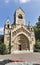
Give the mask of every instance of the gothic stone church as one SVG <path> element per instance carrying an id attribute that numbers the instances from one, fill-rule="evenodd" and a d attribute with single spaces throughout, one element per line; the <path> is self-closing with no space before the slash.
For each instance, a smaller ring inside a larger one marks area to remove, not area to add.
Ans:
<path id="1" fill-rule="evenodd" d="M 27 25 L 25 25 L 25 15 L 24 11 L 20 8 L 19 8 L 15 11 L 14 16 L 14 23 L 12 24 L 11 25 L 9 20 L 8 19 L 4 27 L 4 45 L 5 43 L 7 48 L 10 42 L 12 47 L 11 48 L 11 53 L 14 51 L 23 51 L 23 50 L 27 51 L 28 49 L 29 52 L 33 52 L 33 47 L 35 43 L 35 38 L 34 31 L 32 27 L 33 26 Z"/>

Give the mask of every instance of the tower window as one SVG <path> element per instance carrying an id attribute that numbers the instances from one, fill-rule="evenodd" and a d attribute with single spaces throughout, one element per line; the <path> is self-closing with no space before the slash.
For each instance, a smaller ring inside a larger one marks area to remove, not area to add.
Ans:
<path id="1" fill-rule="evenodd" d="M 8 23 L 8 27 L 9 29 L 9 25 Z"/>
<path id="2" fill-rule="evenodd" d="M 19 19 L 22 19 L 23 17 L 20 13 L 18 16 Z"/>
<path id="3" fill-rule="evenodd" d="M 31 30 L 32 32 L 32 27 Z"/>

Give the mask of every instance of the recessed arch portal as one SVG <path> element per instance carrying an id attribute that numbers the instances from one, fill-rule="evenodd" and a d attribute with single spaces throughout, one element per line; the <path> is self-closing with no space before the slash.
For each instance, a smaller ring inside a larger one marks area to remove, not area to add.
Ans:
<path id="1" fill-rule="evenodd" d="M 29 39 L 22 33 L 20 34 L 19 34 L 15 37 L 14 42 L 16 45 L 16 50 L 30 50 L 30 48 Z"/>

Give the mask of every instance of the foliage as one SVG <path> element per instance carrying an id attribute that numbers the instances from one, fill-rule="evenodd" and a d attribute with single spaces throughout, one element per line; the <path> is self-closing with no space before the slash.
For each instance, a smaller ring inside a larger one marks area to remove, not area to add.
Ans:
<path id="1" fill-rule="evenodd" d="M 40 52 L 40 17 L 39 15 L 38 21 L 34 27 L 35 36 L 36 40 L 36 44 L 34 46 L 34 51 L 39 52 Z"/>
<path id="2" fill-rule="evenodd" d="M 36 25 L 34 28 L 36 40 L 38 40 L 39 39 L 40 41 L 40 27 L 39 29 Z"/>
<path id="3" fill-rule="evenodd" d="M 5 45 L 3 40 L 1 38 L 0 41 L 0 54 L 3 54 L 1 55 L 6 54 L 10 54 L 11 52 L 11 44 L 9 43 L 8 47 L 5 46 L 7 45 Z"/>
<path id="4" fill-rule="evenodd" d="M 1 40 L 0 43 L 0 54 L 2 54 L 2 55 L 6 53 L 6 46 Z"/>
<path id="5" fill-rule="evenodd" d="M 39 15 L 38 21 L 34 27 L 35 35 L 37 41 L 39 39 L 40 41 L 40 17 Z"/>
<path id="6" fill-rule="evenodd" d="M 38 40 L 37 40 L 35 45 L 34 46 L 34 51 L 36 52 L 40 52 L 40 41 Z"/>
<path id="7" fill-rule="evenodd" d="M 38 29 L 39 27 L 40 29 L 40 17 L 39 15 L 38 22 L 36 24 Z"/>

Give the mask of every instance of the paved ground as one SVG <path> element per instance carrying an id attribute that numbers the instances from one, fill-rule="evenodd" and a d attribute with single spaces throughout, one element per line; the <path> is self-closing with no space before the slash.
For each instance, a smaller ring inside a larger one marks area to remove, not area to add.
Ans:
<path id="1" fill-rule="evenodd" d="M 40 53 L 20 53 L 22 54 L 18 53 L 17 54 L 5 55 L 0 55 L 0 61 L 3 59 L 8 59 L 19 60 L 23 60 L 29 62 L 35 62 L 40 63 Z"/>

